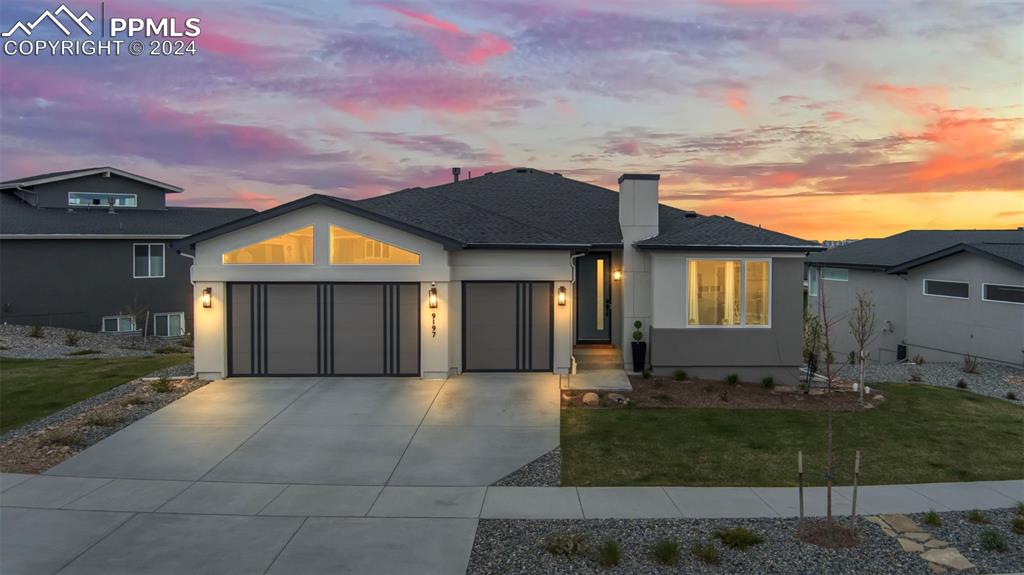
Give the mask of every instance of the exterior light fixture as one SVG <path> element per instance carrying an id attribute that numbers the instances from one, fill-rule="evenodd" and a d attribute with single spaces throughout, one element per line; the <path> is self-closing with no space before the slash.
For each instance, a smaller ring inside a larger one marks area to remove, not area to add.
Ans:
<path id="1" fill-rule="evenodd" d="M 207 309 L 212 307 L 212 288 L 207 287 L 202 290 L 202 306 Z"/>
<path id="2" fill-rule="evenodd" d="M 432 281 L 428 294 L 428 304 L 431 309 L 436 309 L 438 306 L 438 299 L 437 294 L 436 283 Z"/>
<path id="3" fill-rule="evenodd" d="M 616 281 L 618 281 L 622 279 L 623 275 L 622 271 L 620 270 L 614 270 L 612 273 L 612 279 Z"/>
<path id="4" fill-rule="evenodd" d="M 563 286 L 558 287 L 557 302 L 559 306 L 565 306 L 567 299 L 567 289 Z"/>

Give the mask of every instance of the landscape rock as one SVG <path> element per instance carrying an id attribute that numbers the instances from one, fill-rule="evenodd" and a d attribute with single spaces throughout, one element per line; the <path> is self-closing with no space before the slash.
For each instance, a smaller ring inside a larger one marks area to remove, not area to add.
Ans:
<path id="1" fill-rule="evenodd" d="M 905 515 L 899 514 L 888 514 L 880 516 L 890 527 L 898 533 L 919 533 L 923 531 L 914 521 Z"/>
<path id="2" fill-rule="evenodd" d="M 903 537 L 899 537 L 898 541 L 905 552 L 921 553 L 926 549 L 921 544 L 912 540 Z"/>
<path id="3" fill-rule="evenodd" d="M 937 539 L 931 539 L 923 543 L 926 548 L 941 548 L 946 547 L 950 544 L 945 541 Z"/>
<path id="4" fill-rule="evenodd" d="M 961 554 L 958 550 L 951 548 L 945 548 L 943 549 L 931 549 L 921 554 L 921 558 L 931 563 L 934 563 L 944 567 L 960 571 L 974 568 L 975 566 Z"/>
<path id="5" fill-rule="evenodd" d="M 600 400 L 598 395 L 593 392 L 588 392 L 583 395 L 582 400 L 582 404 L 589 406 L 595 406 L 599 405 Z"/>
<path id="6" fill-rule="evenodd" d="M 902 535 L 904 537 L 918 542 L 923 543 L 931 539 L 930 535 L 926 533 L 921 533 L 909 532 Z"/>
<path id="7" fill-rule="evenodd" d="M 622 404 L 626 403 L 626 399 L 623 395 L 616 393 L 611 393 L 606 396 L 608 400 L 618 404 Z"/>

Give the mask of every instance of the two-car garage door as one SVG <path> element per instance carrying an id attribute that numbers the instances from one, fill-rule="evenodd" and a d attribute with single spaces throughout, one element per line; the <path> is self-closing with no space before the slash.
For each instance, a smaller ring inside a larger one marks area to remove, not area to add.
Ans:
<path id="1" fill-rule="evenodd" d="M 229 374 L 234 376 L 255 375 L 419 375 L 419 285 L 410 283 L 235 283 L 229 285 L 228 314 Z"/>

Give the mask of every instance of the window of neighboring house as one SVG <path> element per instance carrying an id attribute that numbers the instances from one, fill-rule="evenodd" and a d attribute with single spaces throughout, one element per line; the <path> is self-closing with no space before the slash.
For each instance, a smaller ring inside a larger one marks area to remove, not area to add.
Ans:
<path id="1" fill-rule="evenodd" d="M 314 225 L 302 228 L 227 252 L 222 255 L 222 263 L 226 265 L 312 265 L 314 261 Z"/>
<path id="2" fill-rule="evenodd" d="M 925 295 L 965 299 L 969 298 L 969 284 L 966 282 L 924 279 L 923 282 L 923 292 Z"/>
<path id="3" fill-rule="evenodd" d="M 70 192 L 68 195 L 68 206 L 89 206 L 108 207 L 112 205 L 115 207 L 137 207 L 137 198 L 136 194 L 104 193 Z"/>
<path id="4" fill-rule="evenodd" d="M 161 278 L 165 276 L 165 248 L 164 244 L 155 243 L 157 244 L 133 244 L 134 261 L 133 278 Z"/>
<path id="5" fill-rule="evenodd" d="M 124 315 L 122 316 L 108 316 L 102 318 L 102 332 L 131 332 L 136 330 L 134 317 L 129 315 Z"/>
<path id="6" fill-rule="evenodd" d="M 983 284 L 983 300 L 988 301 L 1009 303 L 1024 304 L 1024 286 L 1013 285 Z"/>
<path id="7" fill-rule="evenodd" d="M 357 233 L 335 225 L 330 225 L 331 250 L 329 262 L 333 265 L 420 265 L 420 259 L 419 254 L 398 247 Z"/>
<path id="8" fill-rule="evenodd" d="M 811 267 L 808 271 L 808 296 L 818 296 L 819 269 L 815 267 Z"/>
<path id="9" fill-rule="evenodd" d="M 826 267 L 821 269 L 821 277 L 823 280 L 834 281 L 841 281 L 845 282 L 848 281 L 848 270 L 844 268 L 830 268 Z"/>
<path id="10" fill-rule="evenodd" d="M 184 330 L 185 324 L 183 312 L 175 312 L 171 313 L 158 313 L 153 316 L 154 335 L 162 337 L 175 337 L 184 335 Z"/>
<path id="11" fill-rule="evenodd" d="M 748 260 L 742 259 L 726 260 L 692 259 L 688 261 L 688 291 L 687 295 L 688 325 L 696 327 L 766 327 L 770 326 L 771 300 L 771 266 L 769 260 Z"/>

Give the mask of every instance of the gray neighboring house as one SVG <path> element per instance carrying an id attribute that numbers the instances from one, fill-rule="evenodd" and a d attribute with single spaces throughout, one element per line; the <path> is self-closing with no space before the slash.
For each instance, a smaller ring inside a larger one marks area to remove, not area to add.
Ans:
<path id="1" fill-rule="evenodd" d="M 984 360 L 1019 366 L 1024 365 L 1024 228 L 1007 230 L 914 230 L 879 239 L 865 239 L 812 255 L 808 259 L 808 308 L 818 310 L 820 294 L 824 292 L 830 316 L 841 319 L 832 341 L 837 359 L 842 362 L 855 346 L 844 316 L 854 305 L 858 289 L 869 293 L 876 305 L 881 332 L 870 346 L 870 360 L 886 363 L 920 355 L 928 361 L 959 361 L 968 354 Z"/>
<path id="2" fill-rule="evenodd" d="M 683 369 L 696 376 L 719 378 L 731 373 L 753 382 L 770 375 L 780 382 L 797 382 L 801 358 L 803 264 L 806 253 L 822 249 L 819 244 L 718 216 L 704 215 L 659 204 L 659 176 L 651 174 L 624 174 L 618 192 L 531 168 L 517 168 L 427 188 L 412 188 L 358 202 L 315 194 L 177 241 L 175 248 L 194 254 L 196 370 L 207 377 L 241 376 L 400 375 L 440 378 L 466 371 L 528 371 L 568 373 L 575 363 L 585 369 L 595 346 L 623 359 L 617 365 L 633 370 L 630 346 L 636 320 L 649 344 L 647 362 L 660 374 Z"/>
<path id="3" fill-rule="evenodd" d="M 255 213 L 249 209 L 167 207 L 165 195 L 182 193 L 181 188 L 107 166 L 24 177 L 0 183 L 0 322 L 113 332 L 136 332 L 142 329 L 149 311 L 149 335 L 176 336 L 191 331 L 193 306 L 189 272 L 191 261 L 170 249 L 170 241 Z M 137 312 L 138 321 L 129 316 Z"/>

